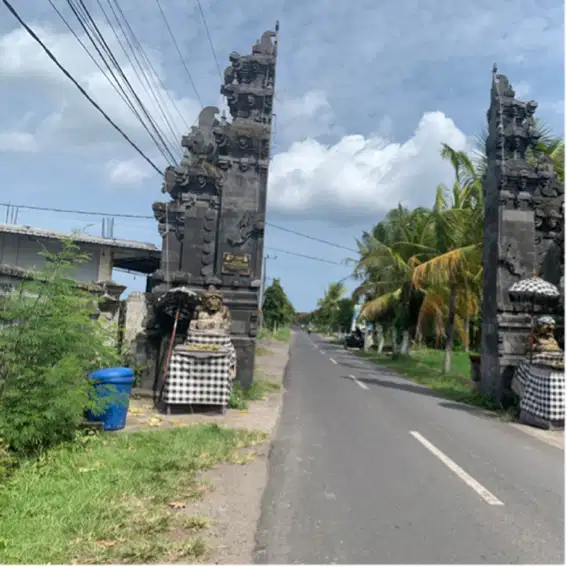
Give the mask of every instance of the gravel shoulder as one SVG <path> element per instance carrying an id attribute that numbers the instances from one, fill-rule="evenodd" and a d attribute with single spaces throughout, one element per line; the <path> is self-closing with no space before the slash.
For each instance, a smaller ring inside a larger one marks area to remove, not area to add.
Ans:
<path id="1" fill-rule="evenodd" d="M 255 534 L 260 515 L 262 498 L 268 475 L 268 459 L 272 437 L 280 416 L 283 396 L 283 381 L 288 361 L 291 343 L 257 341 L 256 375 L 280 384 L 282 388 L 277 392 L 267 394 L 264 400 L 249 402 L 248 410 L 228 410 L 224 416 L 219 414 L 163 415 L 155 411 L 150 400 L 142 396 L 131 400 L 130 410 L 125 431 L 145 430 L 155 428 L 181 427 L 201 423 L 215 423 L 223 427 L 263 431 L 268 436 L 266 442 L 249 450 L 242 450 L 239 464 L 222 464 L 202 473 L 200 480 L 206 487 L 201 498 L 190 503 L 181 513 L 206 520 L 207 525 L 200 534 L 207 544 L 208 553 L 203 557 L 203 562 L 210 564 L 252 564 L 252 555 L 255 543 Z"/>

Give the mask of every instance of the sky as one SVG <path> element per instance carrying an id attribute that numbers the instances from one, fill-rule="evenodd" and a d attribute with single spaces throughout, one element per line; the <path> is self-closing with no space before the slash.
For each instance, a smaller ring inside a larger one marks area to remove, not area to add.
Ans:
<path id="1" fill-rule="evenodd" d="M 229 52 L 249 53 L 254 42 L 280 20 L 274 127 L 268 190 L 268 223 L 356 249 L 356 239 L 399 203 L 409 207 L 431 206 L 438 183 L 452 184 L 452 168 L 439 157 L 442 142 L 467 152 L 486 122 L 493 62 L 510 79 L 518 98 L 538 101 L 537 113 L 558 135 L 564 132 L 563 1 L 557 0 L 296 0 L 200 0 L 221 71 L 228 65 Z M 0 203 L 152 216 L 151 203 L 163 199 L 160 177 L 84 98 L 0 2 Z M 194 122 L 202 105 L 223 107 L 219 73 L 196 0 L 122 0 L 118 2 L 157 75 L 152 88 L 164 95 L 163 113 L 143 88 L 99 6 L 111 16 L 108 0 L 84 0 L 106 40 L 147 109 L 168 134 L 172 146 L 181 152 L 180 138 Z M 22 17 L 89 94 L 161 170 L 167 161 L 47 0 L 12 1 Z M 330 283 L 344 278 L 348 289 L 355 287 L 344 260 L 357 254 L 271 227 L 266 229 L 267 278 L 278 277 L 298 311 L 311 311 Z M 83 229 L 92 234 L 101 235 L 101 216 L 37 212 L 19 209 L 17 223 L 60 230 Z M 115 218 L 114 237 L 162 244 L 154 220 Z M 144 290 L 145 278 L 115 271 L 115 279 L 133 290 Z M 65 1 L 52 1 L 82 41 L 79 24 Z M 166 20 L 177 42 L 182 60 L 165 24 Z M 6 207 L 0 207 L 0 223 L 5 221 Z M 308 255 L 324 262 L 287 253 Z"/>

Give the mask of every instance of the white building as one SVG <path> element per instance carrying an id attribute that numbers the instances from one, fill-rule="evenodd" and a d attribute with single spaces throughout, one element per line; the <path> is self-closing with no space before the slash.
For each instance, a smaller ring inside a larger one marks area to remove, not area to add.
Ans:
<path id="1" fill-rule="evenodd" d="M 0 224 L 0 287 L 4 289 L 12 287 L 25 278 L 27 273 L 37 270 L 46 260 L 39 254 L 43 249 L 54 253 L 61 249 L 61 239 L 71 238 L 88 257 L 87 261 L 78 265 L 74 274 L 75 279 L 81 283 L 106 282 L 112 281 L 112 268 L 118 268 L 149 275 L 159 268 L 160 251 L 154 244 L 125 240 L 92 236 L 82 233 L 67 233 L 18 225 Z"/>

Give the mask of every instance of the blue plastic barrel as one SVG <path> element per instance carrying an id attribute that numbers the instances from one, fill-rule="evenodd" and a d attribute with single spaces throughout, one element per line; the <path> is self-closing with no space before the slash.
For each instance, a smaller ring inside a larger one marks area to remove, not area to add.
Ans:
<path id="1" fill-rule="evenodd" d="M 94 394 L 100 403 L 104 408 L 101 413 L 89 410 L 86 416 L 88 421 L 93 422 L 102 422 L 105 430 L 110 431 L 123 429 L 125 427 L 129 404 L 130 397 L 135 379 L 134 371 L 132 369 L 123 367 L 116 367 L 97 370 L 89 374 L 88 378 L 94 382 Z"/>

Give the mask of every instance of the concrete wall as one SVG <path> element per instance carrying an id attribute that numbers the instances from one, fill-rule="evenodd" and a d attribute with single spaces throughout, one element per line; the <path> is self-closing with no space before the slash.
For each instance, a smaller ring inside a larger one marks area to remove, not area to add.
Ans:
<path id="1" fill-rule="evenodd" d="M 50 252 L 56 252 L 61 249 L 61 244 L 56 241 L 18 234 L 0 234 L 0 263 L 29 270 L 39 268 L 46 260 L 38 254 L 45 248 Z M 112 271 L 112 253 L 110 248 L 103 249 L 91 245 L 83 244 L 80 251 L 89 255 L 89 260 L 77 266 L 73 275 L 76 280 L 83 283 L 87 283 L 111 279 Z"/>

